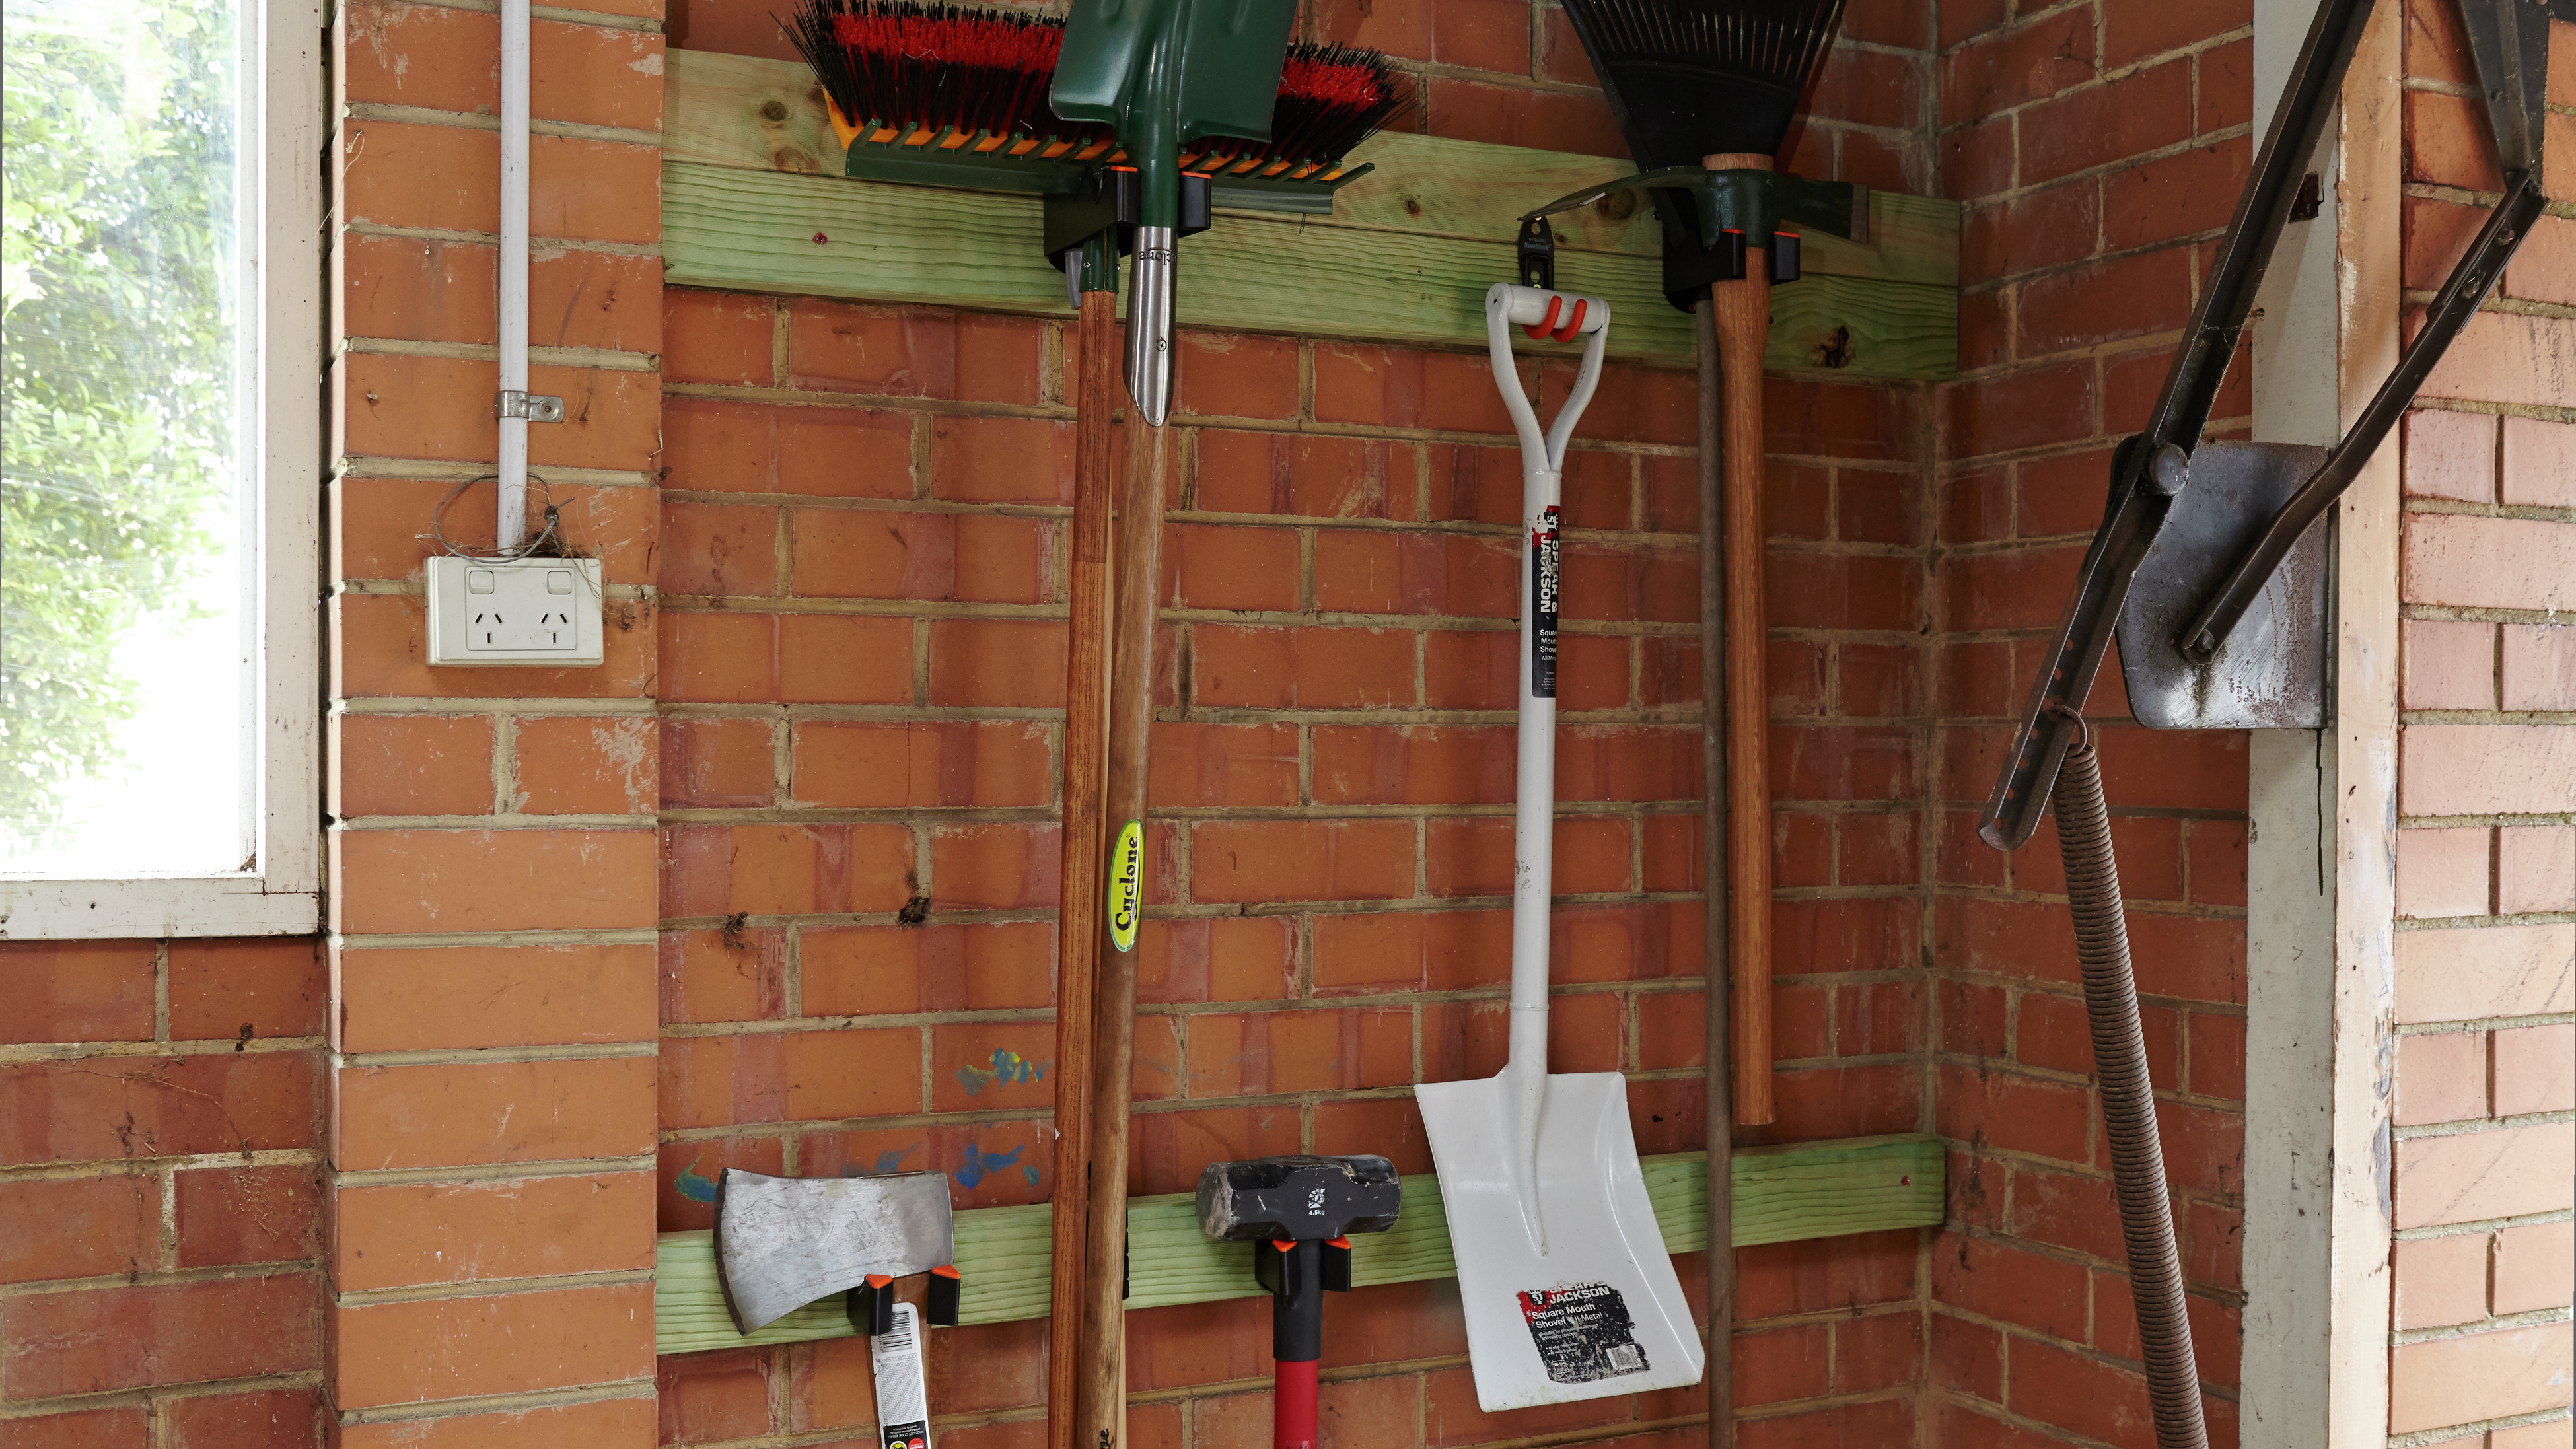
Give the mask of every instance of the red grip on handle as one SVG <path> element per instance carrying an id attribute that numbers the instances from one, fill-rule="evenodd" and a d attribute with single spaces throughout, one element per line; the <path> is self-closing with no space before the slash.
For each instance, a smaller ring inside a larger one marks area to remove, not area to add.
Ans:
<path id="1" fill-rule="evenodd" d="M 1283 1361 L 1275 1361 L 1274 1384 L 1274 1449 L 1316 1449 L 1318 1441 L 1318 1379 L 1319 1361 Z"/>
<path id="2" fill-rule="evenodd" d="M 1552 333 L 1556 340 L 1563 341 L 1571 340 L 1580 330 L 1588 303 L 1586 299 L 1578 298 L 1575 302 L 1571 316 L 1562 329 Z"/>
<path id="3" fill-rule="evenodd" d="M 1525 328 L 1526 334 L 1533 339 L 1542 338 L 1555 328 L 1563 301 L 1559 296 L 1550 295 L 1547 310 L 1540 323 Z"/>

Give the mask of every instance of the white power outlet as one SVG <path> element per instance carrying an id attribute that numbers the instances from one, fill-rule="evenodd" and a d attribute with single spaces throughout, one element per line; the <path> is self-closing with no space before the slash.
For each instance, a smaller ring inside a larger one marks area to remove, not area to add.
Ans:
<path id="1" fill-rule="evenodd" d="M 574 667 L 599 665 L 603 658 L 603 605 L 599 560 L 576 558 L 534 558 L 500 561 L 436 555 L 428 560 L 429 663 L 438 666 L 475 665 Z"/>

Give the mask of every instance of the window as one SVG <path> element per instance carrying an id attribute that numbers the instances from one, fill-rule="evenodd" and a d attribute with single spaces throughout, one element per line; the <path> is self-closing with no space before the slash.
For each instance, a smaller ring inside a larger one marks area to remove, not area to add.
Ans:
<path id="1" fill-rule="evenodd" d="M 91 0 L 9 0 L 0 14 L 0 168 L 5 180 L 5 253 L 0 264 L 0 937 L 295 933 L 317 925 L 319 716 L 316 540 L 320 452 L 321 17 L 317 0 L 223 0 L 104 6 Z"/>

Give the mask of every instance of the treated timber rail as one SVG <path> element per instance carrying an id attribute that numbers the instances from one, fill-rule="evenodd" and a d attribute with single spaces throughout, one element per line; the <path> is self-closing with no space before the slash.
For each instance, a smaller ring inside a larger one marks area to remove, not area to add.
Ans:
<path id="1" fill-rule="evenodd" d="M 1737 1247 L 1937 1224 L 1943 1219 L 1944 1152 L 1939 1138 L 1909 1134 L 1737 1149 L 1732 1158 L 1734 1241 Z M 750 1336 L 738 1335 L 728 1318 L 717 1281 L 708 1231 L 662 1234 L 657 1245 L 656 1353 L 671 1354 L 848 1336 L 852 1332 L 839 1296 L 808 1305 Z M 1251 1244 L 1211 1242 L 1199 1229 L 1191 1196 L 1178 1194 L 1130 1200 L 1131 1310 L 1258 1295 L 1251 1273 Z M 957 1254 L 964 1277 L 961 1323 L 977 1324 L 1043 1317 L 1047 1313 L 1050 1206 L 1036 1205 L 966 1210 L 955 1217 Z M 1436 1178 L 1416 1173 L 1405 1178 L 1402 1212 L 1392 1231 L 1353 1238 L 1355 1285 L 1366 1286 L 1455 1276 Z M 1707 1247 L 1705 1153 L 1645 1157 L 1644 1173 L 1666 1249 L 1675 1254 Z"/>
<path id="2" fill-rule="evenodd" d="M 676 285 L 1069 317 L 1061 276 L 1039 256 L 1039 205 L 1032 197 L 849 180 L 810 71 L 796 62 L 673 50 L 665 120 L 664 251 L 667 281 Z M 1374 137 L 1352 158 L 1378 167 L 1339 191 L 1331 217 L 1219 211 L 1213 230 L 1185 244 L 1179 320 L 1190 326 L 1433 345 L 1482 345 L 1485 288 L 1513 277 L 1511 240 L 1518 211 L 1634 169 L 1625 161 L 1407 134 Z M 1957 356 L 1958 203 L 1873 191 L 1869 245 L 1814 234 L 1803 239 L 1803 280 L 1774 289 L 1768 368 L 1862 378 L 1930 380 L 1953 375 Z M 1605 297 L 1613 308 L 1612 354 L 1672 363 L 1694 355 L 1689 320 L 1660 296 L 1659 237 L 1650 210 L 1631 193 L 1559 220 L 1559 286 Z"/>

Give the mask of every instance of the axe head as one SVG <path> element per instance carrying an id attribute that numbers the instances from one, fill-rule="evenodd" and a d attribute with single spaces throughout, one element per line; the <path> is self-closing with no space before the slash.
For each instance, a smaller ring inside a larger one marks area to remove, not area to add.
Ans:
<path id="1" fill-rule="evenodd" d="M 869 1276 L 904 1277 L 954 1262 L 953 1226 L 947 1177 L 935 1171 L 860 1177 L 780 1178 L 728 1168 L 719 1179 L 714 1247 L 725 1301 L 739 1332 L 749 1334 L 803 1305 L 862 1284 Z"/>

